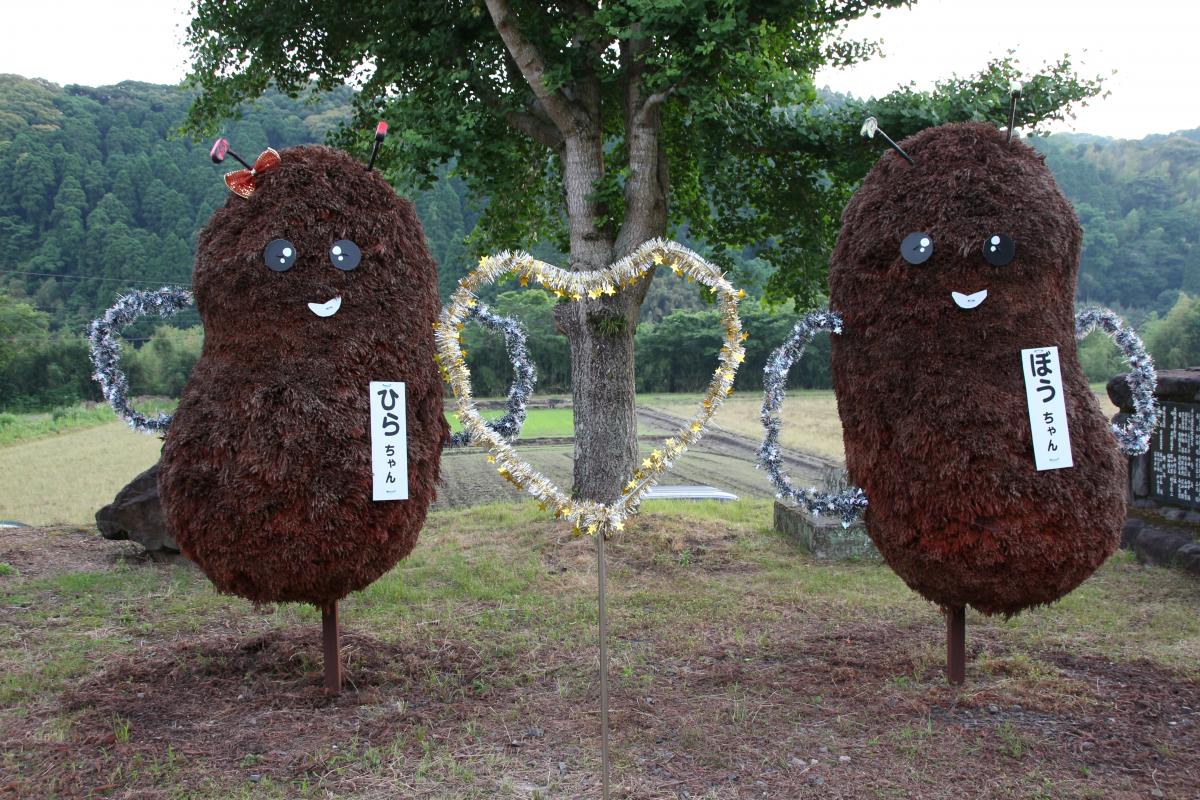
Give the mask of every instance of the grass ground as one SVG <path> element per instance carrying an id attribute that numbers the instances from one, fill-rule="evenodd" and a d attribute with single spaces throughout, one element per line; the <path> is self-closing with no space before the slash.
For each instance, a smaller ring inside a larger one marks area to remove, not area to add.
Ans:
<path id="1" fill-rule="evenodd" d="M 599 797 L 594 547 L 526 503 L 433 513 L 413 554 L 384 578 L 342 603 L 348 691 L 335 700 L 321 695 L 318 614 L 305 606 L 260 607 L 217 594 L 194 567 L 141 562 L 129 546 L 71 530 L 9 532 L 0 541 L 0 797 L 36 798 L 570 798 Z M 724 505 L 652 503 L 609 548 L 614 798 L 1096 798 L 1193 797 L 1200 782 L 1200 585 L 1178 572 L 1142 567 L 1119 555 L 1061 603 L 1005 620 L 968 615 L 968 682 L 953 689 L 942 678 L 942 618 L 882 565 L 815 563 L 770 529 L 769 500 Z"/>
<path id="2" fill-rule="evenodd" d="M 119 419 L 107 404 L 82 403 L 77 405 L 58 408 L 48 412 L 26 413 L 0 412 L 0 448 L 20 442 L 51 437 L 112 423 Z M 177 404 L 176 400 L 164 398 L 138 398 L 134 406 L 143 413 L 150 415 L 173 410 Z"/>
<path id="3" fill-rule="evenodd" d="M 527 410 L 527 417 L 519 438 L 527 439 L 553 437 L 572 437 L 574 433 L 573 428 L 573 412 L 571 408 L 536 408 Z M 453 432 L 461 431 L 462 427 L 453 411 L 453 401 L 448 401 L 446 415 Z M 482 410 L 480 415 L 489 420 L 499 419 L 507 412 L 503 409 Z"/>

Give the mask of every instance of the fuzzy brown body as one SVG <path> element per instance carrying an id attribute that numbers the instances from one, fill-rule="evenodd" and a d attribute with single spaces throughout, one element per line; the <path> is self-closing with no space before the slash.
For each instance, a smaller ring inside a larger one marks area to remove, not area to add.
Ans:
<path id="1" fill-rule="evenodd" d="M 1062 597 L 1090 575 L 1116 548 L 1125 516 L 1124 459 L 1079 366 L 1072 319 L 1082 230 L 1039 154 L 988 125 L 973 123 L 929 129 L 901 143 L 916 165 L 890 152 L 874 168 L 846 209 L 830 269 L 831 307 L 843 316 L 844 332 L 832 340 L 832 367 L 850 479 L 867 492 L 867 531 L 892 568 L 917 592 L 943 607 L 970 605 L 983 612 L 1009 614 Z M 1035 468 L 1020 350 L 1054 345 L 1059 351 L 1074 467 L 1039 472 Z M 900 241 L 911 231 L 931 234 L 935 250 L 928 262 L 914 266 L 900 257 Z M 1016 242 L 1016 256 L 1008 266 L 992 267 L 982 258 L 985 238 L 1005 232 Z M 950 292 L 969 294 L 985 289 L 988 297 L 975 309 L 958 308 Z"/>
<path id="2" fill-rule="evenodd" d="M 248 199 L 232 195 L 201 233 L 194 276 L 196 303 L 206 330 L 203 352 L 185 388 L 164 445 L 158 483 L 169 528 L 184 553 L 198 564 L 220 590 L 258 601 L 330 602 L 371 583 L 412 550 L 434 495 L 442 444 L 448 434 L 430 329 L 439 309 L 436 270 L 411 203 L 398 197 L 384 180 L 344 153 L 320 146 L 284 150 L 280 166 L 258 177 L 259 189 Z M 369 381 L 406 383 L 409 500 L 372 501 Z M 277 273 L 264 266 L 263 249 L 274 239 L 289 239 L 298 255 L 292 268 Z M 348 238 L 362 249 L 362 264 L 347 273 L 332 266 L 328 255 L 332 242 Z M 342 307 L 330 317 L 316 316 L 307 303 L 323 303 L 340 295 Z"/>

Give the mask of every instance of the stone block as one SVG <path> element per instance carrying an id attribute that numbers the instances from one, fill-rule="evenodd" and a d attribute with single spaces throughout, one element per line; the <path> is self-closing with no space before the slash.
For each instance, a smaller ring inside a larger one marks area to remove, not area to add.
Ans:
<path id="1" fill-rule="evenodd" d="M 1129 517 L 1123 525 L 1120 547 L 1124 549 L 1132 549 L 1135 541 L 1145 526 L 1145 521 L 1137 517 Z"/>
<path id="2" fill-rule="evenodd" d="M 1131 494 L 1135 498 L 1145 498 L 1151 494 L 1151 482 L 1150 478 L 1151 466 L 1149 452 L 1138 456 L 1130 457 L 1128 461 Z"/>
<path id="3" fill-rule="evenodd" d="M 1174 559 L 1174 565 L 1193 575 L 1200 576 L 1200 544 L 1190 543 L 1182 546 L 1175 552 Z"/>
<path id="4" fill-rule="evenodd" d="M 835 517 L 814 517 L 802 508 L 776 500 L 774 508 L 774 528 L 788 537 L 803 551 L 820 560 L 879 560 L 881 556 L 868 536 L 865 526 L 861 521 L 845 528 L 840 519 Z"/>
<path id="5" fill-rule="evenodd" d="M 151 553 L 158 552 L 177 553 L 179 548 L 167 530 L 158 494 L 156 464 L 136 477 L 118 493 L 113 502 L 98 511 L 95 518 L 101 535 L 110 540 L 135 540 Z"/>
<path id="6" fill-rule="evenodd" d="M 1175 562 L 1175 553 L 1184 545 L 1190 543 L 1190 539 L 1179 534 L 1161 529 L 1147 526 L 1138 535 L 1134 543 L 1134 551 L 1140 563 L 1153 565 L 1168 566 Z"/>

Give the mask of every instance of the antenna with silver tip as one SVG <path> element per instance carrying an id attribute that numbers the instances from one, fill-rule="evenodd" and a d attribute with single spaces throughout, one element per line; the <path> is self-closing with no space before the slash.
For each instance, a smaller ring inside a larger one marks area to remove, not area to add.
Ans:
<path id="1" fill-rule="evenodd" d="M 866 118 L 860 130 L 860 134 L 867 138 L 871 139 L 877 133 L 883 137 L 890 147 L 891 147 L 910 164 L 915 164 L 912 158 L 894 141 L 883 131 L 878 127 L 878 123 L 875 117 L 871 116 Z"/>
<path id="2" fill-rule="evenodd" d="M 1011 142 L 1013 132 L 1015 125 L 1017 104 L 1022 92 L 1022 85 L 1018 82 L 1014 81 L 1010 88 L 1011 92 L 1009 114 L 1008 127 L 1006 143 Z"/>

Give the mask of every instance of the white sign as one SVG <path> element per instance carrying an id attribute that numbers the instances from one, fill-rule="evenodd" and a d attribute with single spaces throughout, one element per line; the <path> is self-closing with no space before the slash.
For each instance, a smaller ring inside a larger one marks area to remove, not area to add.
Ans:
<path id="1" fill-rule="evenodd" d="M 368 384 L 371 415 L 371 442 L 373 477 L 373 501 L 408 499 L 407 442 L 406 431 L 405 388 L 404 382 L 379 382 L 373 381 Z"/>
<path id="2" fill-rule="evenodd" d="M 1021 351 L 1036 468 L 1039 471 L 1072 467 L 1073 462 L 1058 351 L 1056 346 L 1027 349 Z"/>

